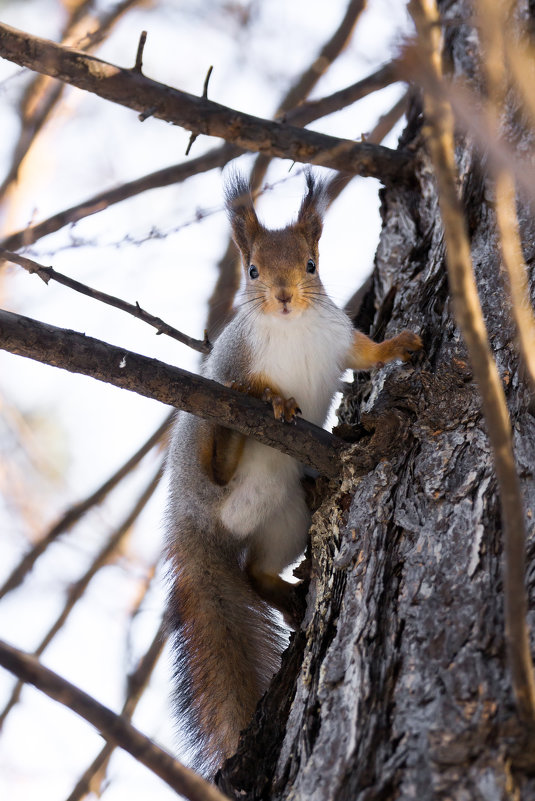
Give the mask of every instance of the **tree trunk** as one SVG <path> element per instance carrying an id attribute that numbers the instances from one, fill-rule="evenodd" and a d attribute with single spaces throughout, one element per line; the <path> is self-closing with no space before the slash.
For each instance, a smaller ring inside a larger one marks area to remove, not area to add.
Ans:
<path id="1" fill-rule="evenodd" d="M 383 442 L 384 458 L 363 477 L 347 458 L 341 480 L 322 484 L 323 503 L 315 513 L 311 544 L 312 576 L 307 617 L 285 656 L 283 668 L 264 699 L 236 757 L 225 766 L 218 783 L 232 797 L 369 801 L 379 799 L 535 799 L 535 751 L 531 733 L 517 721 L 505 651 L 502 570 L 502 533 L 494 470 L 478 394 L 450 302 L 437 194 L 422 127 L 420 99 L 414 97 L 401 145 L 414 156 L 414 182 L 382 190 L 383 227 L 372 284 L 355 324 L 378 339 L 407 327 L 422 333 L 426 354 L 409 366 L 387 366 L 348 390 L 342 408 L 343 431 L 366 443 L 372 430 L 375 444 Z M 520 363 L 500 262 L 490 179 L 484 157 L 468 137 L 458 139 L 457 161 L 477 280 L 490 339 L 506 392 L 514 433 L 516 459 L 524 493 L 528 535 L 528 590 L 532 610 L 535 590 L 535 406 Z M 475 30 L 470 24 L 446 27 L 446 60 L 454 74 L 477 80 Z M 518 202 L 525 257 L 534 287 L 535 227 L 528 202 Z M 508 137 L 524 152 L 533 147 L 532 137 L 512 114 Z M 440 3 L 443 17 L 469 20 L 472 10 L 467 0 Z"/>

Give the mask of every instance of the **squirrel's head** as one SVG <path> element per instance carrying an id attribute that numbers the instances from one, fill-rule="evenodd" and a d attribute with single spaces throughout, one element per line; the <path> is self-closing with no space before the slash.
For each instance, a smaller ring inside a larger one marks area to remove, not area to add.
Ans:
<path id="1" fill-rule="evenodd" d="M 323 183 L 316 180 L 311 172 L 306 171 L 307 191 L 303 198 L 296 221 L 282 230 L 267 230 L 259 221 L 255 211 L 249 185 L 240 175 L 233 175 L 226 185 L 226 203 L 235 242 L 241 252 L 245 273 L 247 299 L 254 305 L 256 301 L 264 313 L 294 317 L 316 302 L 324 292 L 318 272 L 318 242 L 322 232 L 322 214 L 326 204 L 326 195 Z"/>

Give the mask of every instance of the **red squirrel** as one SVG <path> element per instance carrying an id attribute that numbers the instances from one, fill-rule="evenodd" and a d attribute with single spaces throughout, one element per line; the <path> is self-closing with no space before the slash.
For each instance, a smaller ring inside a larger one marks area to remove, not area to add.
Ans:
<path id="1" fill-rule="evenodd" d="M 175 645 L 176 704 L 196 756 L 195 767 L 209 774 L 236 750 L 240 733 L 250 722 L 256 705 L 278 667 L 287 636 L 272 610 L 277 609 L 291 627 L 300 623 L 296 587 L 279 576 L 284 569 L 298 559 L 307 545 L 309 515 L 301 482 L 303 466 L 289 456 L 224 427 L 182 412 L 178 415 L 169 452 L 168 555 L 171 568 L 168 611 Z M 318 245 L 326 201 L 324 185 L 307 172 L 307 188 L 295 222 L 280 230 L 269 230 L 258 221 L 248 184 L 236 175 L 226 185 L 226 203 L 235 242 L 240 251 L 246 276 L 235 314 L 217 338 L 202 371 L 205 376 L 271 402 L 276 418 L 290 423 L 297 414 L 322 426 L 345 369 L 362 370 L 397 359 L 405 360 L 422 347 L 420 336 L 407 330 L 379 344 L 354 328 L 349 318 L 326 294 L 319 275 Z"/>

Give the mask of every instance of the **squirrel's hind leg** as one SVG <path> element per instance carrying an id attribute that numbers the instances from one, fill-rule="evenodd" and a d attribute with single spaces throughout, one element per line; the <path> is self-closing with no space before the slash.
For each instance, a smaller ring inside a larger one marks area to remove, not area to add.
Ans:
<path id="1" fill-rule="evenodd" d="M 220 486 L 227 485 L 235 473 L 243 452 L 246 436 L 220 425 L 205 424 L 210 428 L 203 440 L 200 455 L 201 463 L 205 473 L 212 482 Z"/>
<path id="2" fill-rule="evenodd" d="M 293 497 L 289 497 L 252 536 L 247 554 L 246 571 L 253 588 L 261 598 L 280 612 L 288 626 L 295 629 L 300 623 L 305 613 L 307 582 L 291 583 L 281 578 L 279 574 L 289 565 L 296 561 L 306 548 L 310 516 L 302 492 L 297 492 Z"/>

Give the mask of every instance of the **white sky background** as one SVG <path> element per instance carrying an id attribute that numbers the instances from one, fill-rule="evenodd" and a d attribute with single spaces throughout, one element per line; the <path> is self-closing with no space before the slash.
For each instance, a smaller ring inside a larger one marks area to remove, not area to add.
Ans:
<path id="1" fill-rule="evenodd" d="M 17 497 L 0 497 L 0 585 L 27 548 L 70 504 L 85 497 L 137 449 L 169 412 L 161 404 L 122 390 L 0 351 L 0 483 L 3 463 L 11 457 L 21 470 Z M 98 289 L 134 302 L 188 334 L 201 338 L 218 262 L 228 238 L 219 169 L 177 185 L 144 193 L 37 242 L 29 255 Z M 268 119 L 289 85 L 311 61 L 342 19 L 347 0 L 266 0 L 256 3 L 252 25 L 242 31 L 223 10 L 222 0 L 157 0 L 125 15 L 96 55 L 123 66 L 133 66 L 140 31 L 149 31 L 142 64 L 146 76 L 200 95 L 208 66 L 213 65 L 209 98 Z M 39 138 L 21 174 L 18 190 L 0 221 L 4 234 L 40 220 L 100 191 L 183 160 L 190 133 L 151 118 L 140 124 L 134 112 L 68 87 L 59 110 Z M 145 572 L 161 551 L 164 493 L 161 487 L 137 522 L 122 558 L 100 572 L 42 658 L 44 663 L 117 711 L 123 702 L 124 677 L 149 644 L 159 622 L 164 588 L 156 582 L 126 638 L 129 616 Z M 0 740 L 0 799 L 62 801 L 104 743 L 88 724 L 32 689 L 25 689 L 21 703 L 10 713 Z M 130 480 L 41 558 L 29 579 L 0 603 L 0 637 L 28 650 L 34 649 L 62 607 L 70 583 L 77 579 L 155 470 L 157 459 L 149 457 Z M 198 354 L 127 315 L 10 266 L 0 279 L 2 307 L 196 371 Z M 332 297 L 342 305 L 371 270 L 380 227 L 376 180 L 356 179 L 329 211 L 321 244 L 321 275 Z M 313 91 L 318 98 L 364 77 L 389 58 L 408 25 L 403 0 L 371 0 L 350 45 Z M 169 671 L 164 657 L 134 717 L 135 725 L 178 754 L 168 700 Z M 115 752 L 109 772 L 106 801 L 174 798 L 164 784 L 123 753 Z M 35 34 L 57 40 L 66 14 L 59 0 L 0 0 L 0 20 Z M 315 129 L 350 138 L 370 130 L 380 114 L 389 109 L 403 90 L 399 83 L 313 125 Z M 6 173 L 18 130 L 17 104 L 29 74 L 0 60 L 0 178 Z M 303 191 L 303 177 L 293 174 L 260 201 L 260 214 L 270 227 L 282 226 L 296 213 Z M 17 450 L 11 424 L 19 414 L 45 475 L 41 475 Z M 289 162 L 276 161 L 266 179 L 271 183 L 288 177 Z M 14 683 L 9 675 L 0 670 L 0 710 Z M 190 153 L 194 158 L 220 142 L 199 136 Z M 201 222 L 187 226 L 198 209 L 214 211 Z M 395 146 L 400 127 L 385 143 Z M 28 503 L 25 515 L 17 508 L 22 498 Z M 146 239 L 153 228 L 166 236 Z M 245 171 L 252 158 L 243 157 Z M 101 0 L 99 8 L 115 5 Z"/>

